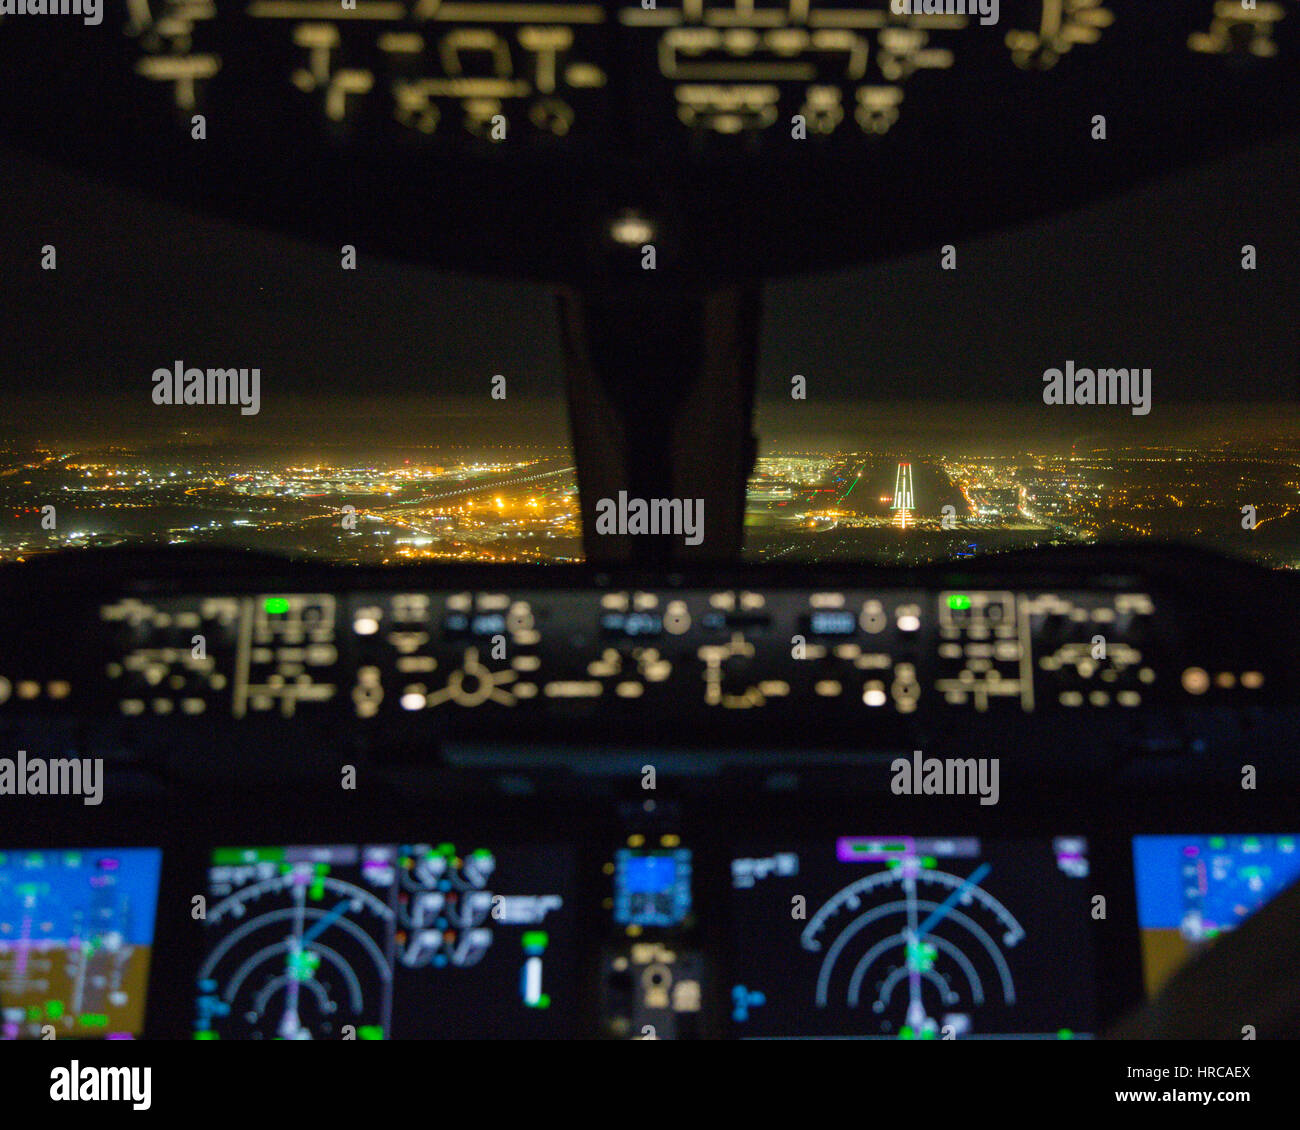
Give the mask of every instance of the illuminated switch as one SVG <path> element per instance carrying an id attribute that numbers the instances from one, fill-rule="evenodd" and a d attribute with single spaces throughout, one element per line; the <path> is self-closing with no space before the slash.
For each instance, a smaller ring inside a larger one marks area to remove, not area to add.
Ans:
<path id="1" fill-rule="evenodd" d="M 1005 43 L 1016 65 L 1022 69 L 1049 70 L 1077 44 L 1092 44 L 1098 41 L 1102 30 L 1113 23 L 1114 15 L 1102 6 L 1101 0 L 1047 0 L 1037 7 L 1042 10 L 1038 26 L 1033 29 L 1013 29 L 1006 34 Z"/>
<path id="2" fill-rule="evenodd" d="M 683 980 L 673 985 L 672 992 L 672 1006 L 674 1011 L 681 1012 L 696 1012 L 700 1010 L 701 1004 L 701 995 L 699 982 L 694 980 Z"/>
<path id="3" fill-rule="evenodd" d="M 873 600 L 865 603 L 859 617 L 859 623 L 862 629 L 871 634 L 878 634 L 887 627 L 887 618 L 881 603 Z"/>
<path id="4" fill-rule="evenodd" d="M 915 605 L 903 605 L 896 608 L 897 625 L 899 630 L 908 633 L 918 631 L 921 625 L 920 608 Z"/>
<path id="5" fill-rule="evenodd" d="M 1191 51 L 1203 54 L 1251 56 L 1270 59 L 1278 54 L 1278 47 L 1273 38 L 1274 25 L 1286 15 L 1283 5 L 1272 0 L 1264 0 L 1248 7 L 1243 3 L 1217 1 L 1214 6 L 1214 17 L 1208 31 L 1192 33 L 1189 37 L 1188 46 Z"/>

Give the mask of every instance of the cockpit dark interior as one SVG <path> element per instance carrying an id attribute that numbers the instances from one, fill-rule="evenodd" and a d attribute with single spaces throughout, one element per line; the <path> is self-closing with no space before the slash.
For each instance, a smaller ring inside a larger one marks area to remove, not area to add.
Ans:
<path id="1" fill-rule="evenodd" d="M 1300 300 L 1300 5 L 1115 0 L 452 3 L 439 0 L 28 0 L 0 8 L 0 137 L 5 156 L 4 383 L 15 405 L 0 481 L 0 1039 L 48 1042 L 83 1063 L 155 1063 L 108 1041 L 851 1040 L 1125 1044 L 1115 1060 L 1032 1060 L 1094 1075 L 1109 1108 L 1181 1087 L 1210 1094 L 1269 1082 L 1131 1075 L 1151 1040 L 1237 1041 L 1231 1054 L 1166 1052 L 1169 1064 L 1238 1063 L 1254 1041 L 1294 1039 L 1300 883 L 1300 423 L 1294 302 Z M 547 407 L 521 414 L 517 389 L 535 390 L 492 350 L 494 338 L 547 374 Z M 203 1073 L 206 1051 L 190 1049 L 155 1069 Z M 1201 266 L 1175 269 L 1161 258 L 1177 242 Z"/>

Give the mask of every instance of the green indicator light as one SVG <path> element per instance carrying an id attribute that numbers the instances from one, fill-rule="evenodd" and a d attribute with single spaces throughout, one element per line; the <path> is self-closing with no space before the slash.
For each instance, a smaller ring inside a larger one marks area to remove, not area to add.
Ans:
<path id="1" fill-rule="evenodd" d="M 108 1018 L 106 1014 L 83 1014 L 79 1019 L 79 1024 L 84 1027 L 97 1028 L 102 1028 L 107 1026 L 108 1022 Z"/>
<path id="2" fill-rule="evenodd" d="M 382 1026 L 374 1025 L 376 1026 L 359 1026 L 357 1030 L 358 1038 L 362 1040 L 384 1040 L 384 1032 Z"/>
<path id="3" fill-rule="evenodd" d="M 264 609 L 267 614 L 272 615 L 278 615 L 288 613 L 290 606 L 289 600 L 284 597 L 267 597 L 264 601 Z"/>
<path id="4" fill-rule="evenodd" d="M 62 1016 L 64 1011 L 64 1006 L 62 1002 L 57 1000 L 51 1000 L 46 1003 L 46 1015 L 51 1018 L 57 1018 Z"/>
<path id="5" fill-rule="evenodd" d="M 1073 1031 L 1067 1028 L 1058 1029 L 1057 1037 L 1061 1040 L 1070 1040 L 1074 1038 L 1074 1034 Z"/>
<path id="6" fill-rule="evenodd" d="M 210 1031 L 202 1031 L 193 1033 L 193 1040 L 216 1040 L 220 1038 L 217 1033 Z"/>
<path id="7" fill-rule="evenodd" d="M 545 948 L 548 944 L 548 934 L 543 931 L 526 931 L 522 937 L 522 945 L 525 949 L 532 948 Z"/>
<path id="8" fill-rule="evenodd" d="M 1211 847 L 1217 849 L 1223 849 L 1226 845 L 1226 841 L 1224 837 L 1215 836 L 1211 838 L 1210 843 Z"/>
<path id="9" fill-rule="evenodd" d="M 932 1040 L 936 1039 L 936 1034 L 933 1028 L 928 1028 L 921 1034 L 921 1039 L 926 1040 Z"/>
<path id="10" fill-rule="evenodd" d="M 550 1007 L 551 999 L 548 994 L 541 994 L 537 1001 L 536 1007 L 540 1009 L 545 1009 Z"/>
<path id="11" fill-rule="evenodd" d="M 285 853 L 283 848 L 218 848 L 213 851 L 212 858 L 213 865 L 229 865 L 260 862 L 283 862 Z"/>
<path id="12" fill-rule="evenodd" d="M 41 1011 L 38 1005 L 28 1006 L 27 1013 L 28 1019 L 32 1021 L 37 1021 L 41 1019 Z"/>
<path id="13" fill-rule="evenodd" d="M 937 858 L 932 856 L 922 857 L 921 863 L 923 868 L 932 869 L 937 868 Z"/>
<path id="14" fill-rule="evenodd" d="M 441 843 L 434 848 L 435 854 L 450 856 L 455 854 L 454 844 L 450 843 Z"/>
<path id="15" fill-rule="evenodd" d="M 962 611 L 970 609 L 971 605 L 971 600 L 969 596 L 962 594 L 950 594 L 948 598 L 948 604 L 950 609 L 954 611 Z"/>
<path id="16" fill-rule="evenodd" d="M 899 1033 L 899 1038 L 905 1040 L 915 1039 L 915 1035 L 912 1028 L 909 1026 L 904 1026 Z"/>
<path id="17" fill-rule="evenodd" d="M 897 869 L 901 867 L 901 861 L 896 859 L 891 859 L 887 861 L 887 868 L 892 869 Z"/>
<path id="18" fill-rule="evenodd" d="M 492 854 L 490 850 L 483 848 L 474 850 L 473 855 L 476 858 L 491 858 Z"/>

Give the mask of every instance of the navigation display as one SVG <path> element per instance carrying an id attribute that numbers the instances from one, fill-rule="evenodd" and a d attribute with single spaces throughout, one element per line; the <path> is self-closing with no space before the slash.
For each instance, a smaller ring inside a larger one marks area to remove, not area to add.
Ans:
<path id="1" fill-rule="evenodd" d="M 1175 972 L 1221 935 L 1230 931 L 1300 877 L 1300 835 L 1158 835 L 1133 837 L 1133 849 L 1144 978 L 1147 994 L 1155 995 Z"/>
<path id="2" fill-rule="evenodd" d="M 151 848 L 113 849 L 0 850 L 0 1039 L 134 1038 L 143 1030 L 162 852 Z"/>
<path id="3" fill-rule="evenodd" d="M 193 1036 L 197 1039 L 258 1039 L 523 1038 L 567 1035 L 574 1008 L 571 860 L 566 851 L 550 848 L 487 847 L 446 843 L 227 848 L 214 851 L 209 868 L 205 958 L 199 971 Z"/>
<path id="4" fill-rule="evenodd" d="M 930 837 L 853 835 L 813 844 L 770 845 L 731 860 L 735 964 L 730 1006 L 733 1032 L 740 1037 L 883 1038 L 897 1039 L 1020 1038 L 1066 1039 L 1091 1035 L 1095 1024 L 1096 1002 L 1087 841 L 1080 837 L 1017 841 Z"/>

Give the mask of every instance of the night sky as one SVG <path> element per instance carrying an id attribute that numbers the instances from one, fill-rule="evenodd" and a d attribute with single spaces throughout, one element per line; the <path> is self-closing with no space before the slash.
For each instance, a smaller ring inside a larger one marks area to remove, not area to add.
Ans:
<path id="1" fill-rule="evenodd" d="M 261 367 L 263 411 L 258 430 L 303 418 L 303 398 L 341 397 L 378 429 L 411 421 L 379 403 L 397 396 L 434 424 L 485 416 L 501 435 L 538 435 L 534 401 L 562 395 L 561 359 L 553 294 L 543 285 L 477 278 L 361 257 L 358 271 L 340 271 L 337 251 L 187 212 L 5 152 L 0 157 L 0 244 L 7 265 L 0 283 L 1 379 L 17 409 L 16 430 L 106 419 L 95 406 L 112 397 L 114 427 L 156 422 L 150 373 L 181 358 L 189 365 Z M 1041 413 L 1041 373 L 1072 358 L 1082 365 L 1152 367 L 1155 411 L 1141 425 L 1152 432 L 1161 428 L 1161 407 L 1206 400 L 1295 401 L 1300 373 L 1300 140 L 1294 137 L 1157 182 L 1078 212 L 959 244 L 959 271 L 940 272 L 935 251 L 837 273 L 770 282 L 766 289 L 760 392 L 773 406 L 761 414 L 768 433 L 799 433 L 845 420 L 838 401 L 886 405 L 885 414 L 906 420 L 915 401 L 957 401 L 974 414 L 980 401 L 1007 401 Z M 786 397 L 793 372 L 809 378 L 809 402 L 796 408 Z M 507 374 L 513 402 L 490 402 L 487 385 L 493 373 Z M 1260 270 L 1240 270 L 1240 246 L 1250 241 L 1259 247 Z M 39 270 L 40 246 L 58 247 L 58 272 Z M 551 403 L 542 429 L 561 428 L 562 411 Z"/>

